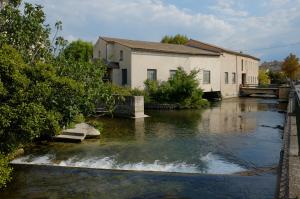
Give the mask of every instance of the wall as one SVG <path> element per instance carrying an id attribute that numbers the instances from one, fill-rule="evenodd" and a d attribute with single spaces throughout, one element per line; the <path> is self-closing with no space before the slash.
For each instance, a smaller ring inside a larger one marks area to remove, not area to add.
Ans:
<path id="1" fill-rule="evenodd" d="M 98 58 L 106 60 L 106 59 L 111 62 L 118 62 L 120 67 L 119 69 L 113 69 L 112 74 L 112 82 L 117 85 L 122 85 L 122 69 L 127 69 L 127 80 L 128 84 L 124 86 L 126 86 L 131 87 L 132 83 L 131 76 L 132 72 L 131 71 L 131 49 L 117 43 L 112 44 L 108 43 L 102 39 L 99 39 L 96 43 L 93 50 L 93 56 L 94 58 Z M 123 52 L 123 61 L 120 61 L 120 53 L 121 49 Z M 99 51 L 101 51 L 101 55 L 100 56 Z"/>
<path id="2" fill-rule="evenodd" d="M 170 70 L 175 70 L 179 67 L 183 67 L 185 71 L 189 72 L 193 69 L 199 69 L 201 70 L 198 77 L 201 87 L 207 92 L 212 91 L 220 91 L 219 76 L 219 65 L 220 63 L 217 57 L 198 56 L 184 55 L 175 54 L 144 52 L 132 52 L 132 87 L 137 88 L 144 88 L 144 82 L 147 78 L 147 69 L 157 69 L 157 81 L 166 81 L 170 76 Z M 203 75 L 202 70 L 211 70 L 211 84 L 205 85 L 202 84 Z"/>
<path id="3" fill-rule="evenodd" d="M 239 94 L 239 87 L 242 83 L 242 74 L 245 73 L 246 75 L 246 84 L 258 84 L 258 69 L 259 61 L 247 57 L 239 56 L 227 53 L 223 53 L 223 54 L 220 59 L 221 61 L 221 91 L 223 98 L 237 97 Z M 229 77 L 228 80 L 228 84 L 225 84 L 225 72 L 228 72 Z M 236 73 L 236 83 L 234 84 L 232 80 L 232 73 Z M 242 61 L 243 63 L 243 68 L 242 65 Z"/>

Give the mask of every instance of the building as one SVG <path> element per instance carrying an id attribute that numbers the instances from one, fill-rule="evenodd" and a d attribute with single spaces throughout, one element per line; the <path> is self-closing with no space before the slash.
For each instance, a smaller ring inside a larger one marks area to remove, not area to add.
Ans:
<path id="1" fill-rule="evenodd" d="M 94 46 L 93 53 L 94 58 L 98 59 L 102 59 L 106 61 L 108 66 L 108 79 L 115 84 L 135 88 L 144 88 L 144 81 L 148 79 L 152 80 L 165 81 L 175 73 L 177 68 L 181 67 L 188 72 L 194 69 L 200 70 L 199 75 L 199 81 L 202 89 L 206 92 L 221 92 L 224 97 L 237 97 L 240 84 L 257 84 L 258 74 L 258 59 L 254 57 L 240 53 L 235 52 L 216 47 L 201 46 L 202 43 L 194 40 L 189 41 L 187 45 L 164 44 L 155 42 L 138 41 L 104 37 L 100 37 Z"/>
<path id="2" fill-rule="evenodd" d="M 259 59 L 253 56 L 249 55 L 239 52 L 237 52 L 206 43 L 194 40 L 190 40 L 186 45 L 192 47 L 207 50 L 218 53 L 220 53 L 220 73 L 221 83 L 220 88 L 221 86 L 221 92 L 223 97 L 233 97 L 238 96 L 239 90 L 240 85 L 251 84 L 257 85 L 258 83 Z"/>

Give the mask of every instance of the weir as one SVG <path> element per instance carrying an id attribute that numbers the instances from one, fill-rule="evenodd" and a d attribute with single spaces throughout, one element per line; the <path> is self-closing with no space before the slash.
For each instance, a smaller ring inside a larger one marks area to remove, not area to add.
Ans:
<path id="1" fill-rule="evenodd" d="M 135 120 L 130 119 L 101 117 L 97 120 L 103 123 L 105 131 L 101 132 L 101 140 L 88 140 L 80 144 L 66 143 L 43 143 L 25 151 L 25 155 L 12 161 L 15 171 L 15 177 L 6 191 L 0 194 L 0 198 L 83 198 L 87 197 L 92 198 L 200 198 L 240 198 L 259 199 L 274 198 L 276 186 L 276 173 L 282 141 L 281 136 L 284 117 L 282 111 L 286 110 L 286 104 L 275 99 L 261 98 L 234 98 L 214 103 L 211 108 L 202 110 L 159 111 L 153 110 L 145 112 L 152 117 Z"/>
<path id="2" fill-rule="evenodd" d="M 289 92 L 290 90 L 290 86 L 283 86 L 275 85 L 268 87 L 260 87 L 256 85 L 244 85 L 240 87 L 240 96 L 244 96 L 242 97 L 248 96 L 248 97 L 252 95 L 266 95 L 273 96 L 279 99 L 286 100 L 288 99 Z"/>

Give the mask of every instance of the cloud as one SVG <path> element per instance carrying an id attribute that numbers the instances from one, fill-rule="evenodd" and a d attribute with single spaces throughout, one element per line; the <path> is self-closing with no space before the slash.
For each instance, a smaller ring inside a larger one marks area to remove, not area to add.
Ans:
<path id="1" fill-rule="evenodd" d="M 236 2 L 232 0 L 217 0 L 217 1 L 216 5 L 211 6 L 210 9 L 220 14 L 220 13 L 226 15 L 240 17 L 244 17 L 248 16 L 248 12 L 233 7 L 236 5 Z"/>
<path id="2" fill-rule="evenodd" d="M 242 50 L 262 48 L 299 41 L 300 25 L 300 0 L 265 0 L 267 1 L 254 0 L 250 2 L 246 0 L 223 0 L 203 1 L 202 9 L 197 9 L 193 7 L 199 2 L 196 0 L 191 5 L 184 7 L 179 7 L 178 4 L 171 4 L 164 0 L 84 0 L 86 1 L 78 0 L 28 0 L 29 2 L 41 4 L 45 7 L 47 15 L 48 22 L 53 25 L 56 20 L 62 20 L 64 29 L 62 34 L 68 39 L 72 40 L 80 38 L 95 42 L 100 35 L 142 40 L 159 41 L 166 34 L 185 34 L 190 37 L 237 50 Z M 262 55 L 262 57 L 268 59 L 273 51 L 248 51 L 256 55 Z M 287 53 L 282 50 L 282 54 Z M 300 52 L 300 48 L 296 48 Z"/>

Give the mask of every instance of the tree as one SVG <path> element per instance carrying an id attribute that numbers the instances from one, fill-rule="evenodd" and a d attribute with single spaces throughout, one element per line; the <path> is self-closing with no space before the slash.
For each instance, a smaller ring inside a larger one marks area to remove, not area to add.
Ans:
<path id="1" fill-rule="evenodd" d="M 93 46 L 91 42 L 87 42 L 82 40 L 78 40 L 70 43 L 63 51 L 64 56 L 68 59 L 72 59 L 75 61 L 80 61 L 89 62 L 92 60 L 93 52 Z"/>
<path id="2" fill-rule="evenodd" d="M 208 103 L 206 100 L 202 99 L 203 91 L 199 86 L 199 82 L 197 78 L 199 71 L 197 70 L 193 70 L 189 73 L 188 73 L 179 67 L 176 72 L 174 76 L 168 79 L 168 81 L 159 83 L 155 81 L 148 81 L 150 80 L 145 81 L 146 93 L 147 91 L 150 97 L 154 102 L 163 103 L 178 103 L 187 108 L 200 108 L 207 105 Z"/>
<path id="3" fill-rule="evenodd" d="M 0 78 L 4 93 L 0 97 L 0 150 L 3 152 L 9 152 L 22 145 L 41 137 L 50 137 L 58 133 L 61 127 L 70 123 L 80 112 L 80 108 L 84 94 L 84 88 L 82 84 L 70 78 L 57 76 L 55 68 L 51 64 L 41 63 L 37 63 L 34 67 L 27 64 L 23 61 L 22 57 L 17 50 L 10 46 L 5 45 L 0 48 Z"/>
<path id="4" fill-rule="evenodd" d="M 184 35 L 177 34 L 174 36 L 167 36 L 169 35 L 164 36 L 162 40 L 161 39 L 161 43 L 177 44 L 183 45 L 187 43 L 189 41 L 188 37 Z"/>
<path id="5" fill-rule="evenodd" d="M 296 80 L 298 77 L 300 70 L 299 59 L 296 55 L 292 54 L 290 54 L 284 61 L 282 65 L 282 69 L 288 77 L 292 80 Z"/>
<path id="6" fill-rule="evenodd" d="M 268 76 L 268 72 L 265 70 L 259 70 L 259 77 L 258 75 L 259 83 L 260 85 L 265 86 L 269 84 L 270 84 L 270 77 Z"/>
<path id="7" fill-rule="evenodd" d="M 37 61 L 41 59 L 47 59 L 51 54 L 51 43 L 49 37 L 51 29 L 50 29 L 49 25 L 44 25 L 45 21 L 45 14 L 42 9 L 42 6 L 38 5 L 33 5 L 29 3 L 25 3 L 24 7 L 24 11 L 21 12 L 19 9 L 20 3 L 21 5 L 21 0 L 11 0 L 9 5 L 5 6 L 0 12 L 0 46 L 6 44 L 10 45 L 19 51 L 26 63 L 27 62 L 32 62 Z"/>
<path id="8" fill-rule="evenodd" d="M 271 84 L 283 84 L 287 83 L 287 77 L 285 73 L 280 71 L 277 72 L 269 71 L 268 75 L 270 78 Z"/>

